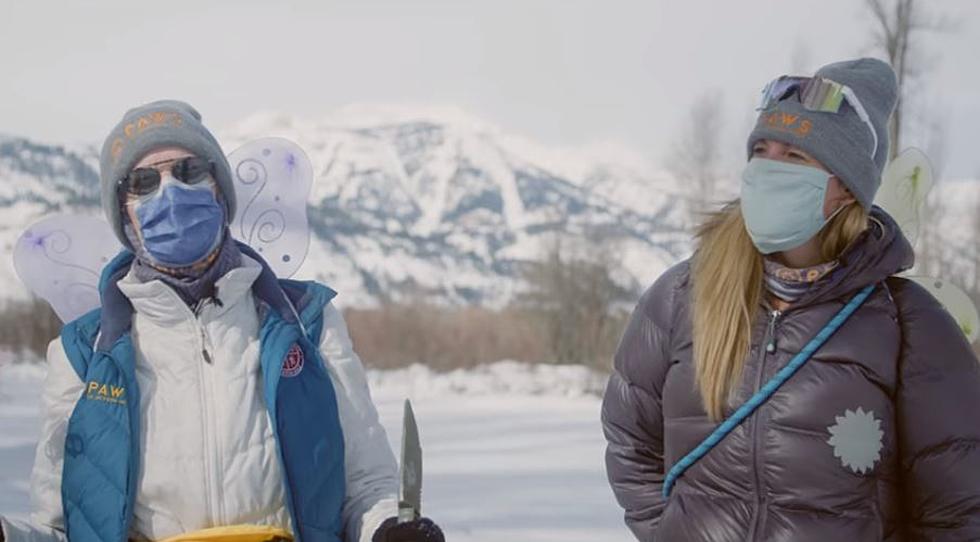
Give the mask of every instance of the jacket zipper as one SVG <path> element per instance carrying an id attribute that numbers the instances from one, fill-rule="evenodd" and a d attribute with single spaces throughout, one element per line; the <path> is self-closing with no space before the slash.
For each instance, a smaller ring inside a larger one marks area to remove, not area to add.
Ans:
<path id="1" fill-rule="evenodd" d="M 199 330 L 201 356 L 204 363 L 200 365 L 201 385 L 202 427 L 205 434 L 203 441 L 205 445 L 205 481 L 208 504 L 208 516 L 212 518 L 216 525 L 223 525 L 224 521 L 220 491 L 222 486 L 220 478 L 220 455 L 218 451 L 218 440 L 215 433 L 213 408 L 209 401 L 214 397 L 215 389 L 211 373 L 213 365 L 213 360 L 208 349 L 208 340 L 204 326 L 199 317 L 205 301 L 203 300 L 194 308 L 194 323 Z"/>
<path id="2" fill-rule="evenodd" d="M 203 327 L 200 328 L 201 338 L 201 342 L 202 346 L 201 351 L 202 357 L 205 362 L 210 365 L 213 364 L 212 358 L 211 357 L 206 346 L 206 337 L 204 332 Z"/>
<path id="3" fill-rule="evenodd" d="M 762 493 L 762 481 L 759 448 L 758 411 L 751 417 L 750 428 L 752 443 L 752 454 L 754 477 L 754 486 L 756 501 L 755 513 L 753 523 L 747 541 L 752 542 L 755 538 L 761 521 L 764 516 L 764 499 Z M 759 358 L 754 393 L 758 393 L 762 386 L 765 373 L 765 365 L 767 354 L 775 352 L 776 348 L 775 334 L 777 322 L 782 313 L 778 310 L 772 310 L 769 314 L 770 318 L 765 336 L 759 348 Z"/>
<path id="4" fill-rule="evenodd" d="M 204 360 L 209 365 L 213 363 L 212 359 L 207 348 L 207 340 L 203 326 L 198 319 L 206 301 L 206 299 L 202 299 L 197 304 L 193 311 L 195 318 L 195 322 L 197 325 L 200 333 L 201 343 L 201 353 Z"/>

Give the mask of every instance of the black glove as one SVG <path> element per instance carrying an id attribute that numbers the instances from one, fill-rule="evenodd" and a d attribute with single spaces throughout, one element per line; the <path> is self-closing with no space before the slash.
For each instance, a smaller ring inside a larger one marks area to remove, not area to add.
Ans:
<path id="1" fill-rule="evenodd" d="M 428 518 L 423 518 L 409 522 L 399 524 L 396 517 L 390 517 L 382 523 L 372 537 L 372 542 L 445 542 L 444 536 L 440 528 Z"/>

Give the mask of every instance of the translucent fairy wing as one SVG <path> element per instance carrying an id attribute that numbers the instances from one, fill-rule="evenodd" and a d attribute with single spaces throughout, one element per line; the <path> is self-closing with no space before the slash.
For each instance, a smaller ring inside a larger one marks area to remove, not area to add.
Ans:
<path id="1" fill-rule="evenodd" d="M 305 259 L 309 246 L 310 232 L 306 207 L 313 180 L 313 168 L 305 152 L 293 142 L 280 138 L 265 138 L 248 142 L 228 156 L 236 188 L 237 214 L 232 223 L 232 235 L 249 245 L 262 256 L 279 277 L 288 278 L 296 272 Z"/>
<path id="2" fill-rule="evenodd" d="M 68 322 L 99 306 L 98 280 L 102 269 L 122 248 L 108 224 L 101 219 L 74 215 L 56 215 L 41 220 L 28 227 L 18 239 L 14 249 L 14 266 L 19 277 L 31 292 L 47 301 L 63 322 Z"/>
<path id="3" fill-rule="evenodd" d="M 905 277 L 920 284 L 942 303 L 947 310 L 954 318 L 968 338 L 969 342 L 974 343 L 980 336 L 980 316 L 975 305 L 969 296 L 961 289 L 953 284 L 941 279 L 919 276 Z"/>
<path id="4" fill-rule="evenodd" d="M 922 211 L 927 197 L 934 184 L 932 167 L 926 155 L 918 149 L 911 148 L 904 151 L 891 162 L 885 169 L 875 203 L 889 213 L 897 222 L 910 242 L 914 245 L 918 237 L 922 218 Z M 980 336 L 980 319 L 976 306 L 968 295 L 956 286 L 942 279 L 922 276 L 906 276 L 922 285 L 940 301 L 961 327 L 971 343 L 975 342 Z"/>
<path id="5" fill-rule="evenodd" d="M 922 210 L 927 196 L 933 185 L 933 172 L 930 162 L 923 152 L 914 148 L 908 148 L 887 165 L 883 173 L 881 186 L 876 197 L 875 203 L 889 213 L 898 223 L 905 235 L 914 246 L 919 234 Z"/>

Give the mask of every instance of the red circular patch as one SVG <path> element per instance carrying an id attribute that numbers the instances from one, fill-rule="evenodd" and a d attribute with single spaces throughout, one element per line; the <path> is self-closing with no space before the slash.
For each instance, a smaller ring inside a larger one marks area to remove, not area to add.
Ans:
<path id="1" fill-rule="evenodd" d="M 283 362 L 281 375 L 284 377 L 293 377 L 297 375 L 302 371 L 304 364 L 304 355 L 302 350 L 298 345 L 294 344 L 287 353 Z"/>

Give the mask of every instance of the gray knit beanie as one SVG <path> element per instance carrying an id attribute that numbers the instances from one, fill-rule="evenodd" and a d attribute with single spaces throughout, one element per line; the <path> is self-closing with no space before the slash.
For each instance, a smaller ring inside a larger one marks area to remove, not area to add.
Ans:
<path id="1" fill-rule="evenodd" d="M 869 57 L 826 65 L 817 71 L 816 75 L 850 87 L 866 111 L 877 136 L 877 146 L 872 150 L 874 139 L 867 125 L 846 99 L 837 113 L 809 111 L 803 108 L 796 92 L 760 113 L 756 126 L 748 138 L 748 151 L 750 157 L 755 143 L 761 139 L 772 139 L 799 147 L 808 153 L 842 181 L 866 210 L 870 208 L 881 181 L 881 174 L 888 158 L 889 145 L 888 122 L 897 100 L 898 91 L 896 77 L 891 67 L 885 62 Z"/>
<path id="2" fill-rule="evenodd" d="M 120 123 L 111 131 L 103 146 L 100 161 L 102 204 L 103 210 L 121 243 L 130 249 L 134 248 L 125 234 L 121 216 L 121 203 L 117 190 L 118 184 L 145 155 L 153 150 L 168 147 L 182 148 L 200 157 L 211 160 L 215 166 L 214 177 L 221 193 L 219 199 L 226 207 L 226 220 L 231 221 L 235 214 L 235 195 L 233 179 L 227 159 L 213 135 L 201 123 L 201 116 L 190 104 L 173 100 L 161 100 L 128 110 Z"/>

